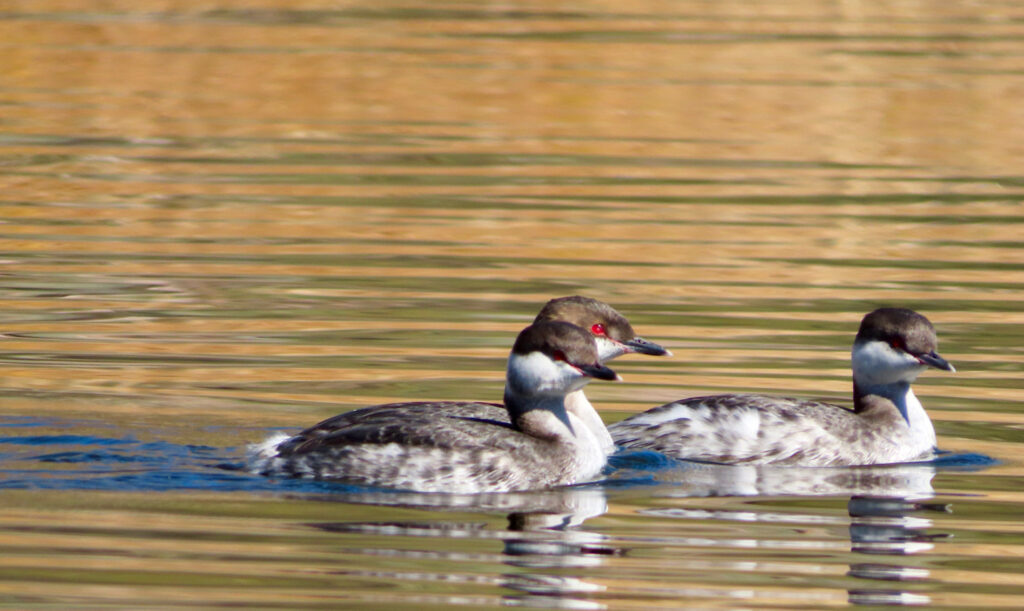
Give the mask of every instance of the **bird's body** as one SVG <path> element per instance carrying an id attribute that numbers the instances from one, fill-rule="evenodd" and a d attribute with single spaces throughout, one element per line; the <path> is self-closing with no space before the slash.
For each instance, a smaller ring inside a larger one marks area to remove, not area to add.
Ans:
<path id="1" fill-rule="evenodd" d="M 822 466 L 845 466 L 903 462 L 930 458 L 937 442 L 932 422 L 910 387 L 917 375 L 929 366 L 952 371 L 952 366 L 936 354 L 937 338 L 928 319 L 910 310 L 884 307 L 864 317 L 853 348 L 854 405 L 852 409 L 825 403 L 751 394 L 730 394 L 689 398 L 649 410 L 608 427 L 616 443 L 624 448 L 654 450 L 676 458 L 730 464 Z"/>
<path id="2" fill-rule="evenodd" d="M 928 458 L 935 444 L 934 435 L 913 435 L 893 403 L 883 400 L 870 400 L 871 405 L 863 414 L 829 403 L 760 395 L 731 394 L 690 398 L 653 409 L 610 428 L 614 437 L 622 446 L 634 449 L 651 449 L 689 460 L 733 464 L 763 464 L 813 466 L 833 466 L 893 463 Z"/>
<path id="3" fill-rule="evenodd" d="M 503 421 L 487 417 L 500 407 L 495 404 L 471 402 L 420 402 L 374 406 L 335 416 L 290 437 L 273 437 L 250 448 L 250 469 L 266 475 L 339 480 L 356 484 L 432 492 L 472 493 L 537 489 L 586 481 L 598 475 L 607 461 L 601 438 L 596 437 L 585 422 L 566 410 L 565 395 L 582 388 L 591 377 L 618 379 L 616 373 L 600 364 L 594 338 L 586 331 L 566 322 L 539 322 L 525 329 L 518 337 L 508 361 Z"/>

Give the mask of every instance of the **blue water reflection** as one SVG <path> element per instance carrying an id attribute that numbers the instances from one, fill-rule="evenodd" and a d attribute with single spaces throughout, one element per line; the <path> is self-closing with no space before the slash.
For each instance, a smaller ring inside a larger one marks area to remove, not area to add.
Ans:
<path id="1" fill-rule="evenodd" d="M 510 509 L 518 495 L 440 495 L 414 494 L 330 482 L 296 479 L 268 479 L 245 472 L 241 448 L 175 443 L 161 440 L 143 441 L 131 435 L 107 436 L 66 433 L 43 434 L 41 430 L 74 430 L 77 423 L 25 417 L 8 418 L 0 427 L 9 434 L 0 438 L 0 457 L 5 465 L 0 471 L 0 488 L 75 489 L 126 491 L 182 490 L 231 491 L 269 491 L 350 496 L 355 502 L 426 505 Z M 932 495 L 931 480 L 939 470 L 979 470 L 998 463 L 990 457 L 975 453 L 945 453 L 929 462 L 890 466 L 847 468 L 815 468 L 730 466 L 678 461 L 652 451 L 626 452 L 612 457 L 604 481 L 564 489 L 569 494 L 588 494 L 597 487 L 612 490 L 653 486 L 669 496 L 828 495 L 885 494 L 902 497 L 918 497 Z"/>

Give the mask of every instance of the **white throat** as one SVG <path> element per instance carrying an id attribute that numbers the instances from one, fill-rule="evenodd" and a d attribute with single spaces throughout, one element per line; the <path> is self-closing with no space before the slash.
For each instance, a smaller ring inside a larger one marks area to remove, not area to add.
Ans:
<path id="1" fill-rule="evenodd" d="M 908 384 L 903 399 L 903 405 L 896 403 L 908 424 L 912 435 L 917 439 L 928 440 L 932 447 L 937 446 L 937 440 L 933 425 L 923 406 L 913 392 Z"/>
<path id="2" fill-rule="evenodd" d="M 614 442 L 602 419 L 585 395 L 581 388 L 566 395 L 565 400 L 566 410 L 591 432 L 593 436 L 606 454 L 611 454 L 614 450 Z"/>

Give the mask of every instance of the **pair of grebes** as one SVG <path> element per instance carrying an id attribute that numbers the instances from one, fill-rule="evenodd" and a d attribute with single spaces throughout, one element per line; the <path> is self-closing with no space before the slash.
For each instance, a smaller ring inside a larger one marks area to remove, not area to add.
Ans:
<path id="1" fill-rule="evenodd" d="M 590 379 L 621 380 L 604 362 L 625 354 L 671 355 L 667 349 L 637 336 L 627 319 L 602 301 L 577 296 L 552 299 L 515 341 L 508 362 L 503 404 L 468 402 L 415 402 L 371 406 L 334 416 L 293 436 L 276 435 L 250 448 L 250 470 L 266 475 L 337 480 L 355 484 L 429 492 L 469 493 L 532 490 L 592 481 L 600 475 L 616 446 L 628 450 L 652 450 L 677 459 L 726 464 L 830 467 L 895 463 L 927 459 L 934 454 L 936 439 L 932 423 L 910 385 L 927 367 L 956 371 L 937 351 L 936 331 L 925 317 L 909 309 L 881 308 L 865 316 L 854 341 L 852 355 L 854 407 L 752 394 L 728 394 L 690 398 L 659 406 L 607 427 L 582 392 Z"/>

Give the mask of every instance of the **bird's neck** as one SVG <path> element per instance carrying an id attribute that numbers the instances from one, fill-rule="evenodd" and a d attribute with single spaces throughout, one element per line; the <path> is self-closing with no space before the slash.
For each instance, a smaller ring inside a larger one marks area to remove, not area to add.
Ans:
<path id="1" fill-rule="evenodd" d="M 885 384 L 868 384 L 854 380 L 854 401 L 855 411 L 860 412 L 867 408 L 868 403 L 866 397 L 873 395 L 885 398 L 892 402 L 900 413 L 913 435 L 931 440 L 934 446 L 936 438 L 933 425 L 923 406 L 912 390 L 910 382 L 901 381 Z"/>
<path id="2" fill-rule="evenodd" d="M 518 430 L 535 437 L 550 439 L 566 439 L 575 437 L 575 432 L 565 405 L 565 396 L 540 394 L 526 395 L 518 393 L 506 386 L 504 397 L 504 403 L 512 423 Z"/>
<path id="3" fill-rule="evenodd" d="M 614 449 L 614 442 L 602 419 L 585 395 L 582 389 L 578 389 L 567 394 L 564 401 L 567 411 L 589 429 L 606 454 L 612 453 Z"/>

